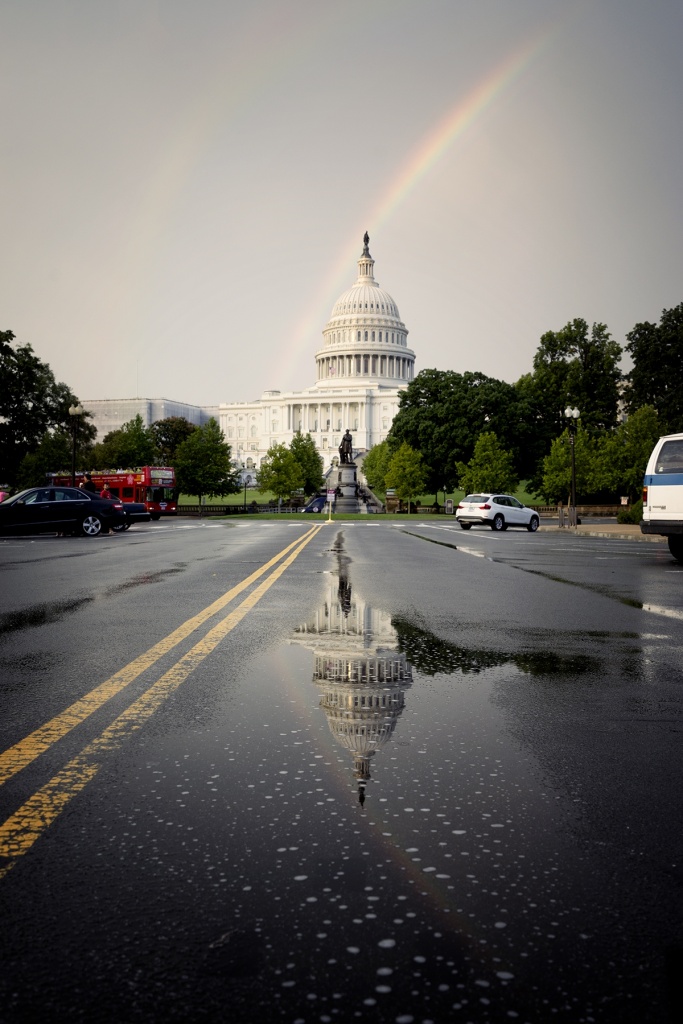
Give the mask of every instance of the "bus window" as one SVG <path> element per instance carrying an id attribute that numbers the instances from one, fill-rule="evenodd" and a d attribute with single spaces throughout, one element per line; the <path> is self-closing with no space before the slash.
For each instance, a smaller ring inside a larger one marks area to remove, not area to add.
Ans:
<path id="1" fill-rule="evenodd" d="M 120 496 L 119 493 L 119 488 L 115 487 L 110 487 L 109 489 L 112 495 L 117 498 Z"/>
<path id="2" fill-rule="evenodd" d="M 168 488 L 159 487 L 157 488 L 147 488 L 147 501 L 157 502 L 155 503 L 164 502 L 169 502 L 173 501 L 173 488 Z"/>
<path id="3" fill-rule="evenodd" d="M 122 492 L 122 496 L 125 500 L 127 498 L 132 500 L 134 497 L 134 491 L 132 487 L 123 487 Z"/>

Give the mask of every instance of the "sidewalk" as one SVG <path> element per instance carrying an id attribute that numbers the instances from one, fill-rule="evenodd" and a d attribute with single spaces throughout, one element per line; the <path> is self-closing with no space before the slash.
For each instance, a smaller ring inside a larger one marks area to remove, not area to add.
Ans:
<path id="1" fill-rule="evenodd" d="M 667 543 L 666 537 L 655 535 L 647 535 L 642 533 L 638 524 L 621 524 L 610 522 L 608 523 L 591 523 L 583 524 L 574 529 L 566 526 L 562 529 L 556 525 L 541 525 L 538 529 L 547 532 L 552 532 L 572 534 L 596 537 L 605 537 L 647 542 Z"/>

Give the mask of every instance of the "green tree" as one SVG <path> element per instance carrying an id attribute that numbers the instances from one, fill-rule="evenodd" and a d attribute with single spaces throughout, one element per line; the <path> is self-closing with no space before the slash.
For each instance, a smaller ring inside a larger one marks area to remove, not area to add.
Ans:
<path id="1" fill-rule="evenodd" d="M 365 456 L 362 463 L 362 471 L 371 490 L 378 493 L 384 493 L 386 489 L 385 479 L 393 453 L 387 441 L 383 441 L 372 447 Z"/>
<path id="2" fill-rule="evenodd" d="M 17 483 L 19 489 L 37 486 L 45 484 L 48 473 L 71 470 L 73 437 L 63 430 L 45 432 L 35 451 L 26 454 L 19 465 Z M 85 455 L 82 447 L 76 454 Z"/>
<path id="3" fill-rule="evenodd" d="M 567 405 L 578 406 L 581 412 L 582 427 L 593 434 L 608 430 L 616 425 L 621 373 L 619 366 L 622 350 L 618 343 L 612 340 L 605 324 L 594 323 L 590 331 L 587 322 L 580 318 L 575 318 L 558 331 L 548 331 L 541 338 L 534 360 L 533 384 L 543 403 L 545 433 L 556 437 L 565 427 L 564 409 Z"/>
<path id="4" fill-rule="evenodd" d="M 407 501 L 409 509 L 412 498 L 418 496 L 423 493 L 427 485 L 428 473 L 421 455 L 404 441 L 392 457 L 385 478 L 387 487 L 394 489 L 401 500 Z"/>
<path id="5" fill-rule="evenodd" d="M 281 443 L 276 443 L 269 448 L 266 457 L 257 473 L 257 484 L 260 489 L 273 493 L 280 501 L 291 496 L 292 492 L 303 486 L 304 477 L 303 472 L 291 450 Z"/>
<path id="6" fill-rule="evenodd" d="M 308 496 L 317 494 L 323 484 L 323 461 L 310 434 L 305 435 L 298 431 L 294 434 L 289 449 L 302 472 L 304 493 Z"/>
<path id="7" fill-rule="evenodd" d="M 558 429 L 555 424 L 556 417 L 548 415 L 548 406 L 544 393 L 538 385 L 533 373 L 526 373 L 514 385 L 517 396 L 517 421 L 515 427 L 515 444 L 518 454 L 516 465 L 520 479 L 527 480 L 532 491 L 539 491 L 543 459 L 548 452 Z"/>
<path id="8" fill-rule="evenodd" d="M 640 497 L 647 463 L 655 443 L 659 437 L 663 433 L 657 412 L 652 406 L 644 406 L 637 410 L 610 435 L 602 439 L 598 450 L 600 487 L 629 496 L 632 501 Z"/>
<path id="9" fill-rule="evenodd" d="M 550 504 L 562 501 L 569 502 L 571 493 L 571 448 L 569 431 L 565 429 L 560 436 L 553 440 L 549 454 L 544 459 L 540 493 Z M 600 489 L 600 470 L 597 441 L 580 425 L 575 436 L 575 464 L 577 501 L 580 495 L 586 495 Z"/>
<path id="10" fill-rule="evenodd" d="M 200 504 L 203 496 L 220 497 L 236 493 L 240 491 L 239 476 L 232 466 L 231 447 L 225 441 L 223 433 L 217 421 L 212 417 L 208 422 L 192 431 L 176 450 L 175 457 L 175 468 L 177 487 L 185 494 L 196 495 Z"/>
<path id="11" fill-rule="evenodd" d="M 151 429 L 145 426 L 141 415 L 137 414 L 133 419 L 123 424 L 121 428 L 108 433 L 101 442 L 95 445 L 92 452 L 92 467 L 100 469 L 122 469 L 133 468 L 155 464 L 157 457 L 157 450 Z"/>
<path id="12" fill-rule="evenodd" d="M 589 329 L 587 321 L 577 317 L 558 331 L 549 331 L 543 334 L 533 360 L 533 373 L 522 376 L 515 386 L 518 398 L 517 432 L 516 443 L 520 455 L 515 462 L 521 477 L 527 479 L 531 490 L 542 494 L 544 470 L 543 459 L 549 453 L 552 442 L 566 427 L 565 409 L 568 405 L 580 408 L 583 427 L 595 436 L 607 432 L 616 425 L 621 375 L 619 364 L 622 349 L 611 338 L 605 325 L 596 323 Z"/>
<path id="13" fill-rule="evenodd" d="M 70 427 L 69 407 L 78 404 L 78 399 L 66 384 L 57 382 L 50 367 L 36 356 L 30 345 L 14 345 L 15 337 L 12 331 L 0 331 L 0 481 L 13 487 L 17 484 L 20 464 L 25 455 L 35 452 L 46 432 L 60 429 L 68 431 Z M 95 433 L 94 428 L 82 417 L 82 440 L 92 439 Z"/>
<path id="14" fill-rule="evenodd" d="M 683 431 L 683 303 L 673 308 L 663 311 L 658 325 L 647 322 L 638 323 L 628 335 L 626 349 L 633 359 L 633 368 L 627 376 L 628 384 L 627 399 L 630 412 L 648 404 L 658 411 L 663 434 Z"/>
<path id="15" fill-rule="evenodd" d="M 457 480 L 457 463 L 471 459 L 477 438 L 485 429 L 495 432 L 505 446 L 518 454 L 514 440 L 517 429 L 517 396 L 514 386 L 478 373 L 459 373 L 430 369 L 421 371 L 399 396 L 399 410 L 392 425 L 388 439 L 390 447 L 395 451 L 404 441 L 422 455 L 427 476 L 426 487 L 435 494 L 444 486 L 453 488 Z"/>
<path id="16" fill-rule="evenodd" d="M 473 456 L 468 464 L 461 463 L 457 465 L 460 485 L 468 494 L 479 491 L 500 491 L 509 492 L 516 488 L 518 481 L 512 454 L 501 447 L 495 434 L 491 432 L 481 434 L 475 445 Z"/>
<path id="17" fill-rule="evenodd" d="M 177 448 L 197 429 L 196 424 L 190 423 L 185 417 L 168 417 L 150 424 L 149 432 L 155 447 L 155 457 L 161 466 L 173 466 Z"/>

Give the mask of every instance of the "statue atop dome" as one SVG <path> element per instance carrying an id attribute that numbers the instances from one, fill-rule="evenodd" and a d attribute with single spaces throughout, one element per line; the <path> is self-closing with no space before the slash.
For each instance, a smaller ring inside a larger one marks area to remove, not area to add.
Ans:
<path id="1" fill-rule="evenodd" d="M 370 256 L 369 251 L 369 240 L 370 240 L 368 232 L 366 231 L 363 238 L 364 247 L 362 255 L 365 256 Z"/>

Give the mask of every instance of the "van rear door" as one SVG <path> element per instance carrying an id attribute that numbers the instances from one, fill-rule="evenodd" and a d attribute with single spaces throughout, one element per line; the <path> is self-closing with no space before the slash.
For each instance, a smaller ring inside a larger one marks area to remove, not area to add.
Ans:
<path id="1" fill-rule="evenodd" d="M 683 437 L 664 440 L 656 455 L 653 464 L 649 465 L 650 472 L 646 474 L 645 483 L 648 489 L 647 499 L 647 509 L 650 519 L 661 522 L 674 520 L 679 521 L 683 520 Z"/>

